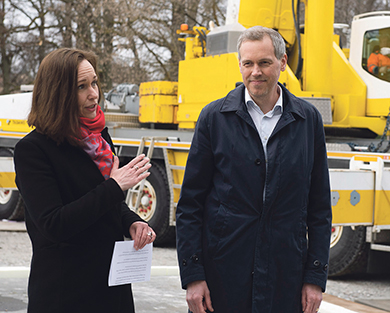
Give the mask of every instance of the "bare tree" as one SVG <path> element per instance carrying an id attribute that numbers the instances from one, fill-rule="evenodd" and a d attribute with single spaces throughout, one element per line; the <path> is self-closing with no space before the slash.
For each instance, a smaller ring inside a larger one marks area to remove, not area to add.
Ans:
<path id="1" fill-rule="evenodd" d="M 72 21 L 74 20 L 75 16 L 73 9 L 73 0 L 59 0 L 61 1 L 53 5 L 52 10 L 58 22 L 58 31 L 61 35 L 62 39 L 61 47 L 73 47 L 73 37 L 74 35 L 72 27 Z"/>
<path id="2" fill-rule="evenodd" d="M 11 89 L 11 64 L 14 53 L 10 47 L 9 41 L 11 32 L 11 27 L 7 27 L 5 23 L 6 13 L 9 10 L 6 6 L 6 0 L 1 0 L 0 5 L 0 45 L 1 61 L 0 65 L 3 79 L 2 84 L 3 84 L 2 93 L 9 93 Z"/>
<path id="3" fill-rule="evenodd" d="M 59 47 L 74 47 L 94 51 L 99 57 L 99 74 L 102 80 L 102 85 L 105 90 L 110 89 L 113 84 L 124 81 L 135 83 L 155 79 L 178 80 L 178 62 L 184 58 L 184 43 L 179 41 L 177 31 L 182 23 L 187 23 L 190 28 L 196 25 L 207 26 L 211 19 L 217 26 L 224 23 L 224 10 L 227 0 L 67 0 L 1 0 L 0 17 L 1 66 L 4 92 L 11 92 L 11 85 L 32 80 L 41 61 L 48 52 Z M 15 19 L 15 26 L 5 24 L 5 13 L 10 14 L 10 7 L 21 19 Z"/>
<path id="4" fill-rule="evenodd" d="M 50 18 L 51 12 L 51 0 L 9 0 L 11 6 L 21 14 L 21 20 L 26 21 L 19 26 L 19 32 L 29 33 L 31 42 L 37 46 L 38 58 L 38 63 L 40 63 L 48 52 L 52 49 L 57 46 L 51 35 L 53 34 L 50 32 L 58 27 L 54 19 Z"/>
<path id="5" fill-rule="evenodd" d="M 34 73 L 28 71 L 37 67 L 37 61 L 40 55 L 43 59 L 44 54 L 42 50 L 43 41 L 37 26 L 37 20 L 41 17 L 40 21 L 44 21 L 44 14 L 40 14 L 35 15 L 35 9 L 39 8 L 40 3 L 21 3 L 17 1 L 13 1 L 1 0 L 0 26 L 1 56 L 1 68 L 3 79 L 3 88 L 2 93 L 9 93 L 19 89 L 19 84 L 31 82 L 31 78 Z M 35 53 L 28 53 L 33 49 Z"/>
<path id="6" fill-rule="evenodd" d="M 184 59 L 185 48 L 184 43 L 178 40 L 179 36 L 176 31 L 180 29 L 180 24 L 187 23 L 191 29 L 194 25 L 203 26 L 207 26 L 210 20 L 214 20 L 217 26 L 222 24 L 225 18 L 222 13 L 226 0 L 214 0 L 210 1 L 200 0 L 156 0 L 150 1 L 128 0 L 123 0 L 125 4 L 127 17 L 121 19 L 121 37 L 127 39 L 127 43 L 121 45 L 122 49 L 131 49 L 135 58 L 134 63 L 142 66 L 148 73 L 150 79 L 178 80 L 178 65 L 179 61 Z M 201 6 L 208 6 L 206 9 Z"/>
<path id="7" fill-rule="evenodd" d="M 116 34 L 116 30 L 115 27 L 117 15 L 118 10 L 117 3 L 110 1 L 105 0 L 100 2 L 98 6 L 98 10 L 95 10 L 95 21 L 94 29 L 95 27 L 96 40 L 95 49 L 99 56 L 100 68 L 100 76 L 102 80 L 102 87 L 107 90 L 112 89 L 112 77 L 111 73 L 114 47 L 114 38 Z"/>

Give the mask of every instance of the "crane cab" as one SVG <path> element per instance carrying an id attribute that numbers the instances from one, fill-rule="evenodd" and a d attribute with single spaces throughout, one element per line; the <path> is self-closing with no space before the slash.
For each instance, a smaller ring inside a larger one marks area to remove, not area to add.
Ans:
<path id="1" fill-rule="evenodd" d="M 349 60 L 355 70 L 367 86 L 366 116 L 385 116 L 389 113 L 390 103 L 390 12 L 372 12 L 355 16 L 352 22 L 351 31 L 350 53 Z"/>

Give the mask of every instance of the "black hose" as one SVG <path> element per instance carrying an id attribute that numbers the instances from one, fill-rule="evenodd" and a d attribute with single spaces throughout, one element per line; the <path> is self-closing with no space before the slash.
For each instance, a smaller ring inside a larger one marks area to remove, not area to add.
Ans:
<path id="1" fill-rule="evenodd" d="M 198 29 L 196 29 L 200 37 L 201 41 L 202 53 L 202 57 L 206 56 L 205 55 L 205 50 L 204 43 L 206 42 L 206 38 L 204 34 Z"/>
<path id="2" fill-rule="evenodd" d="M 203 56 L 205 56 L 207 52 L 207 35 L 204 29 L 201 29 L 201 31 L 203 34 L 204 42 L 206 46 L 205 49 L 205 53 L 204 51 Z"/>
<path id="3" fill-rule="evenodd" d="M 303 63 L 301 47 L 301 43 L 299 25 L 299 8 L 300 0 L 297 0 L 297 5 L 296 9 L 297 13 L 295 16 L 294 0 L 292 0 L 292 10 L 294 22 L 296 33 L 298 48 L 298 62 L 297 67 L 295 73 L 295 75 L 299 81 L 300 77 L 301 79 Z"/>

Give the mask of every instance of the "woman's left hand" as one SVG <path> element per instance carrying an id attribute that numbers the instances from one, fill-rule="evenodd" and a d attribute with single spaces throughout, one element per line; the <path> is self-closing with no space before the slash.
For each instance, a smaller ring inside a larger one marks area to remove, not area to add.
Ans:
<path id="1" fill-rule="evenodd" d="M 130 233 L 131 237 L 134 241 L 134 248 L 137 250 L 141 249 L 147 244 L 151 243 L 155 240 L 156 236 L 155 232 L 153 230 L 147 223 L 143 222 L 134 222 L 130 227 Z"/>

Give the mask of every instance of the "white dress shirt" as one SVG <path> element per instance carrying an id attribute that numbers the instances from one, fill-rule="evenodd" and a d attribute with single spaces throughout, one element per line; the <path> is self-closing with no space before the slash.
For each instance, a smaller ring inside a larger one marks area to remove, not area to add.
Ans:
<path id="1" fill-rule="evenodd" d="M 273 131 L 283 112 L 282 90 L 278 85 L 279 91 L 279 97 L 275 105 L 272 110 L 264 114 L 260 108 L 253 100 L 248 91 L 245 87 L 245 102 L 247 106 L 248 111 L 257 129 L 260 138 L 262 142 L 267 165 L 267 158 L 268 160 L 267 151 L 267 142 Z"/>

